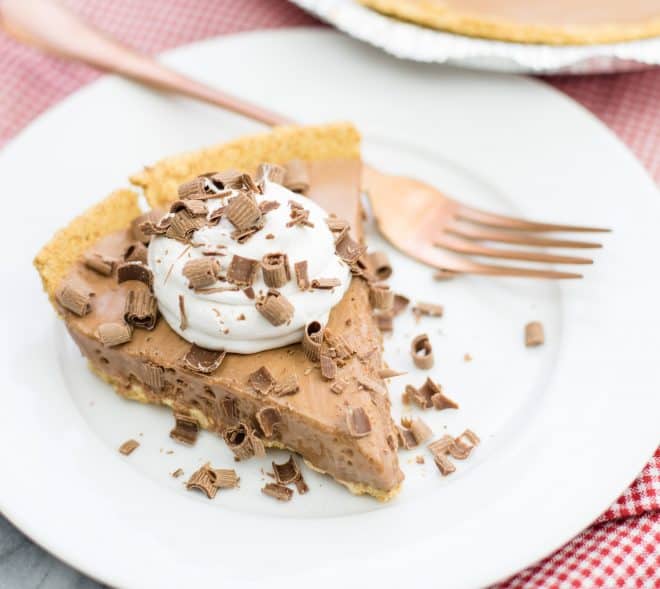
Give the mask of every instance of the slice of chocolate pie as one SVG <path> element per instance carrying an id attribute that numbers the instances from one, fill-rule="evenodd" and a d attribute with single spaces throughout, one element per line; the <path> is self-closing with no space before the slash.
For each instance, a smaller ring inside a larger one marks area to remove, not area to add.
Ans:
<path id="1" fill-rule="evenodd" d="M 199 426 L 220 434 L 239 460 L 263 454 L 264 447 L 286 448 L 300 454 L 309 466 L 333 477 L 353 492 L 387 500 L 396 494 L 403 478 L 397 459 L 397 434 L 384 381 L 381 338 L 370 307 L 371 276 L 361 239 L 359 134 L 351 125 L 342 124 L 317 127 L 276 129 L 270 133 L 163 160 L 131 178 L 142 189 L 153 211 L 144 215 L 139 209 L 134 191 L 117 191 L 64 228 L 44 247 L 35 260 L 46 291 L 93 370 L 126 398 L 171 406 L 182 429 Z"/>

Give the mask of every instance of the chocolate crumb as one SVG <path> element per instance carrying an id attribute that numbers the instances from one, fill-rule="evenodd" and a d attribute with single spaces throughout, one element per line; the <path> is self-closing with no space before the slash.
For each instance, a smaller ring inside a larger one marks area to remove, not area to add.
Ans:
<path id="1" fill-rule="evenodd" d="M 275 379 L 266 366 L 261 366 L 260 368 L 250 374 L 248 378 L 248 384 L 257 392 L 261 394 L 267 394 L 272 389 L 276 382 Z"/>
<path id="2" fill-rule="evenodd" d="M 542 345 L 544 342 L 544 332 L 543 325 L 537 321 L 528 323 L 525 327 L 525 345 L 528 347 L 533 347 Z"/>
<path id="3" fill-rule="evenodd" d="M 188 416 L 180 414 L 175 414 L 175 427 L 170 432 L 170 437 L 179 442 L 188 445 L 193 445 L 196 441 L 199 430 L 199 426 L 197 421 Z"/>
<path id="4" fill-rule="evenodd" d="M 294 201 L 288 201 L 291 206 L 290 215 L 290 221 L 286 222 L 286 227 L 290 228 L 295 226 L 302 227 L 304 226 L 313 228 L 314 224 L 309 219 L 310 211 L 304 208 Z"/>
<path id="5" fill-rule="evenodd" d="M 350 384 L 347 379 L 338 379 L 333 382 L 330 388 L 331 392 L 335 394 L 342 394 L 346 390 L 347 390 Z"/>
<path id="6" fill-rule="evenodd" d="M 471 354 L 467 353 L 465 353 L 463 358 L 465 362 L 471 362 L 473 358 L 472 358 Z"/>
<path id="7" fill-rule="evenodd" d="M 274 239 L 275 237 L 275 235 L 271 233 L 267 233 L 269 234 L 266 234 L 265 239 L 270 240 Z"/>
<path id="8" fill-rule="evenodd" d="M 173 478 L 177 478 L 184 474 L 184 473 L 183 469 L 179 468 L 177 468 L 174 472 L 170 473 Z"/>
<path id="9" fill-rule="evenodd" d="M 287 487 L 280 485 L 276 483 L 267 483 L 262 489 L 262 493 L 266 495 L 270 496 L 280 501 L 290 501 L 293 495 L 293 491 Z"/>
<path id="10" fill-rule="evenodd" d="M 140 443 L 133 439 L 130 439 L 121 444 L 118 450 L 122 454 L 126 456 L 130 455 L 135 449 L 139 447 Z"/>
<path id="11" fill-rule="evenodd" d="M 185 367 L 194 372 L 205 374 L 210 374 L 216 370 L 221 364 L 226 354 L 225 350 L 210 350 L 200 347 L 193 343 L 191 347 L 184 357 L 184 363 Z"/>
<path id="12" fill-rule="evenodd" d="M 349 407 L 346 414 L 347 425 L 349 433 L 352 436 L 358 438 L 366 436 L 371 432 L 371 425 L 370 420 L 364 408 L 360 407 L 353 408 Z"/>
<path id="13" fill-rule="evenodd" d="M 300 388 L 296 375 L 291 375 L 280 382 L 276 383 L 272 391 L 272 394 L 279 397 L 294 394 L 298 392 Z"/>
<path id="14" fill-rule="evenodd" d="M 417 336 L 412 340 L 411 347 L 411 353 L 414 363 L 418 368 L 427 370 L 431 368 L 434 363 L 433 350 L 428 335 L 422 334 Z"/>
<path id="15" fill-rule="evenodd" d="M 423 455 L 417 455 L 415 458 L 416 463 L 419 464 L 423 464 L 425 463 L 425 459 Z"/>

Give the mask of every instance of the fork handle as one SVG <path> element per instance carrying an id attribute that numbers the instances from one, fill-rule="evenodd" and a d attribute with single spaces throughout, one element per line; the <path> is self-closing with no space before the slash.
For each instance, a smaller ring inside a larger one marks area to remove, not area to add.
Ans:
<path id="1" fill-rule="evenodd" d="M 270 126 L 294 123 L 285 117 L 191 79 L 158 63 L 155 59 L 124 46 L 101 33 L 54 0 L 5 0 L 0 5 L 1 22 L 6 32 L 21 41 L 66 58 L 84 62 L 96 68 L 121 75 L 153 87 L 171 91 L 221 107 Z"/>

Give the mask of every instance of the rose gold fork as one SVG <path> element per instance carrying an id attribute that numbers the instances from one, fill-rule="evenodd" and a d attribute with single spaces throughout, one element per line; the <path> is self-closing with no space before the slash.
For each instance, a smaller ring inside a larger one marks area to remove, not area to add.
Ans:
<path id="1" fill-rule="evenodd" d="M 592 264 L 589 258 L 555 255 L 526 249 L 493 247 L 483 242 L 501 242 L 525 246 L 576 248 L 591 248 L 602 247 L 598 243 L 541 237 L 538 233 L 554 231 L 601 232 L 606 229 L 540 223 L 498 215 L 470 207 L 447 197 L 431 186 L 409 178 L 385 174 L 365 164 L 363 168 L 363 188 L 367 191 L 380 230 L 391 243 L 412 257 L 438 269 L 438 278 L 460 274 L 475 274 L 540 278 L 580 278 L 581 274 L 523 267 L 484 264 L 467 256 L 473 256 L 558 264 Z M 292 120 L 241 99 L 212 88 L 167 68 L 153 59 L 123 46 L 86 24 L 54 0 L 5 0 L 0 9 L 4 29 L 19 40 L 34 45 L 43 50 L 136 80 L 150 86 L 175 92 L 216 105 L 268 125 L 292 124 Z"/>

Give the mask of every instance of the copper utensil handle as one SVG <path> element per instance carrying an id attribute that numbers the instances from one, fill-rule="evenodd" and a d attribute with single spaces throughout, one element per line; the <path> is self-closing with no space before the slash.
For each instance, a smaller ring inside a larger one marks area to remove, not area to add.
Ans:
<path id="1" fill-rule="evenodd" d="M 165 67 L 152 58 L 124 46 L 82 21 L 74 14 L 54 0 L 5 0 L 0 5 L 1 23 L 6 32 L 19 40 L 63 57 L 84 62 L 94 67 L 130 78 L 150 86 L 171 91 L 221 107 L 270 126 L 294 123 L 290 119 L 231 95 L 212 88 Z"/>

